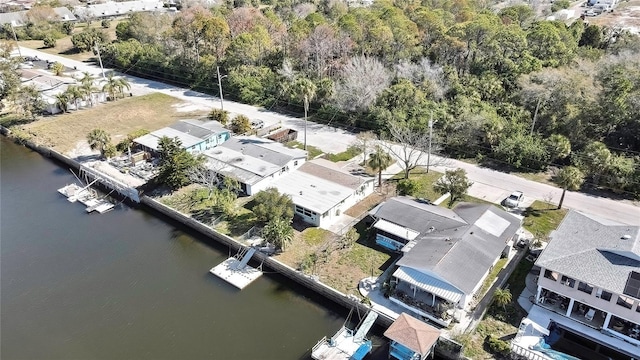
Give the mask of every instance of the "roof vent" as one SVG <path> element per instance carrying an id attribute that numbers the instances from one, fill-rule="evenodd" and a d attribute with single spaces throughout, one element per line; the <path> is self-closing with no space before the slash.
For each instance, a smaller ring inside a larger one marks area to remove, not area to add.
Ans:
<path id="1" fill-rule="evenodd" d="M 622 236 L 621 239 L 626 240 L 630 239 L 632 237 L 628 234 L 626 234 Z"/>
<path id="2" fill-rule="evenodd" d="M 430 226 L 428 230 L 430 232 L 431 232 L 435 231 L 435 227 L 434 226 Z"/>
<path id="3" fill-rule="evenodd" d="M 243 161 L 243 157 L 237 157 L 235 158 L 234 158 L 230 161 L 235 162 L 239 162 Z"/>

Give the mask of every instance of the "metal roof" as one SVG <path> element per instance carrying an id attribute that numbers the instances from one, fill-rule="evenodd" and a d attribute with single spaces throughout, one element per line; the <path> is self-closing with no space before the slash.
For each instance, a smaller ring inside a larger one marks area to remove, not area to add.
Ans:
<path id="1" fill-rule="evenodd" d="M 263 160 L 272 164 L 282 167 L 286 165 L 293 159 L 306 159 L 307 155 L 306 151 L 298 149 L 292 149 L 274 141 L 253 136 L 238 136 L 232 138 L 219 146 L 233 150 L 247 156 Z"/>
<path id="2" fill-rule="evenodd" d="M 98 18 L 102 17 L 117 16 L 135 12 L 152 11 L 165 11 L 163 1 L 151 0 L 137 0 L 133 1 L 115 2 L 111 1 L 99 4 L 83 5 L 74 6 L 74 13 Z"/>
<path id="3" fill-rule="evenodd" d="M 393 274 L 394 277 L 407 282 L 444 299 L 448 300 L 454 303 L 458 303 L 464 295 L 464 293 L 447 282 L 438 279 L 428 275 L 421 271 L 408 267 L 399 267 Z"/>
<path id="4" fill-rule="evenodd" d="M 14 12 L 6 13 L 0 13 L 0 24 L 10 24 L 13 26 L 23 26 L 29 21 L 28 16 L 28 9 L 23 11 Z M 52 21 L 75 21 L 76 19 L 75 15 L 66 7 L 58 7 L 53 9 L 53 17 L 48 20 Z"/>
<path id="5" fill-rule="evenodd" d="M 246 184 L 252 185 L 273 174 L 282 170 L 282 166 L 271 163 L 263 158 L 251 156 L 224 146 L 225 142 L 223 144 L 202 153 L 213 161 L 208 162 L 210 166 L 213 170 L 232 175 L 239 181 Z"/>
<path id="6" fill-rule="evenodd" d="M 407 228 L 390 222 L 383 219 L 380 219 L 375 223 L 374 228 L 381 230 L 407 240 L 414 240 L 420 233 L 416 231 Z"/>

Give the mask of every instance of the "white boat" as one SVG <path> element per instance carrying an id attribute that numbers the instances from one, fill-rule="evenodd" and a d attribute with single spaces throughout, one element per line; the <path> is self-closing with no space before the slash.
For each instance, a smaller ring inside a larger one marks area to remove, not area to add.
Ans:
<path id="1" fill-rule="evenodd" d="M 312 349 L 312 358 L 316 360 L 360 360 L 370 353 L 372 346 L 372 341 L 364 338 L 377 319 L 378 313 L 370 311 L 360 325 L 357 331 L 352 330 L 343 325 L 334 336 L 329 339 L 325 337 L 318 342 Z M 351 312 L 347 320 L 351 317 Z"/>

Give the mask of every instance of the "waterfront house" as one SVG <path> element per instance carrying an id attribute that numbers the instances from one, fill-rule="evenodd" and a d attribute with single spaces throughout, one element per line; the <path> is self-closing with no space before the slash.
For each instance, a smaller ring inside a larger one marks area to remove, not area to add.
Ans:
<path id="1" fill-rule="evenodd" d="M 389 297 L 391 301 L 414 313 L 444 326 L 448 325 L 456 308 L 463 309 L 468 307 L 472 299 L 493 267 L 502 256 L 508 256 L 514 242 L 518 238 L 521 220 L 513 215 L 493 205 L 483 204 L 460 203 L 452 210 L 408 197 L 394 197 L 373 209 L 370 214 L 375 220 L 373 227 L 376 231 L 376 243 L 380 246 L 403 253 L 391 278 L 392 290 Z"/>
<path id="2" fill-rule="evenodd" d="M 271 186 L 278 188 L 279 192 L 290 195 L 294 204 L 296 216 L 310 225 L 324 228 L 328 228 L 337 222 L 345 211 L 373 192 L 374 188 L 374 178 L 370 177 L 365 178 L 351 174 L 330 161 L 323 159 L 317 159 L 304 163 L 298 170 L 276 180 Z"/>
<path id="3" fill-rule="evenodd" d="M 56 114 L 61 112 L 56 95 L 64 93 L 71 86 L 80 86 L 79 82 L 74 77 L 65 77 L 53 75 L 46 70 L 33 68 L 34 69 L 19 69 L 22 86 L 33 86 L 40 94 L 45 104 L 44 112 L 48 114 Z M 106 93 L 99 91 L 95 91 L 86 97 L 78 100 L 77 105 L 83 107 L 93 104 L 106 101 Z M 76 109 L 76 101 L 70 101 L 67 105 L 67 109 Z M 101 88 L 97 85 L 101 81 L 97 79 L 94 82 L 96 88 Z M 88 96 L 92 96 L 90 100 Z"/>
<path id="4" fill-rule="evenodd" d="M 193 154 L 197 154 L 215 147 L 223 143 L 231 138 L 230 131 L 222 126 L 219 122 L 189 119 L 179 121 L 166 127 L 134 139 L 134 142 L 141 150 L 153 153 L 157 153 L 158 149 L 158 142 L 162 137 L 177 138 L 181 141 L 183 147 L 189 152 Z"/>
<path id="5" fill-rule="evenodd" d="M 389 357 L 400 360 L 423 360 L 433 353 L 436 344 L 440 336 L 440 330 L 433 327 L 403 312 L 384 333 L 384 336 L 391 340 L 389 347 Z"/>
<path id="6" fill-rule="evenodd" d="M 600 219 L 575 211 L 570 211 L 557 229 L 551 233 L 549 243 L 534 264 L 540 268 L 534 306 L 523 324 L 535 324 L 537 328 L 548 329 L 553 323 L 562 336 L 559 344 L 568 344 L 573 350 L 587 349 L 593 358 L 628 359 L 640 355 L 640 227 L 613 223 L 607 220 Z M 521 331 L 519 336 L 513 341 L 513 346 L 518 349 L 527 348 L 539 339 Z"/>
<path id="7" fill-rule="evenodd" d="M 253 136 L 239 136 L 234 137 L 214 148 L 203 152 L 207 160 L 206 165 L 221 176 L 231 176 L 239 182 L 242 192 L 248 195 L 252 195 L 271 186 L 274 181 L 296 170 L 306 162 L 307 152 L 303 150 L 288 148 L 281 144 L 270 140 Z"/>

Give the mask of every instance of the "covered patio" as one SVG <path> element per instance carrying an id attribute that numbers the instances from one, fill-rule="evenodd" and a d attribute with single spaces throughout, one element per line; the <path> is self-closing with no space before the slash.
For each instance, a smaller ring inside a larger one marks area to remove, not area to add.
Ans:
<path id="1" fill-rule="evenodd" d="M 401 267 L 394 272 L 393 277 L 395 281 L 395 285 L 390 295 L 390 300 L 406 307 L 420 315 L 435 321 L 447 327 L 451 320 L 451 314 L 456 304 L 462 299 L 463 294 L 448 284 L 411 268 Z"/>

